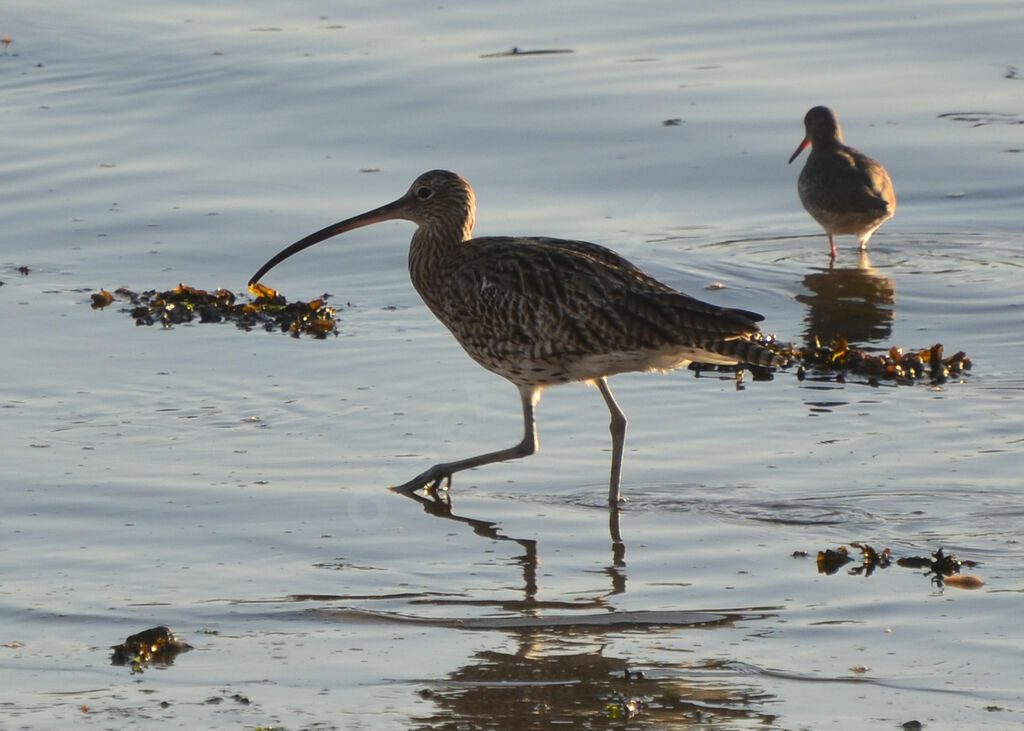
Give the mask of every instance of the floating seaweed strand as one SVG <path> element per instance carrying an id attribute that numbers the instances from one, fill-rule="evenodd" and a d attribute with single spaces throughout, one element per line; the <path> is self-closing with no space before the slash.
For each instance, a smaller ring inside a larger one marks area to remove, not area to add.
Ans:
<path id="1" fill-rule="evenodd" d="M 175 289 L 160 292 L 152 289 L 138 294 L 126 288 L 118 288 L 112 293 L 102 289 L 91 296 L 93 309 L 102 309 L 118 301 L 126 301 L 132 306 L 121 309 L 135 319 L 137 325 L 160 325 L 166 328 L 196 321 L 203 323 L 234 322 L 238 328 L 248 331 L 259 328 L 288 333 L 295 337 L 305 334 L 322 340 L 330 334 L 337 335 L 336 309 L 327 305 L 328 294 L 309 302 L 296 301 L 289 303 L 279 292 L 257 283 L 249 288 L 254 299 L 244 301 L 230 290 L 220 289 L 210 292 L 180 284 Z M 962 350 L 944 358 L 943 344 L 937 344 L 921 349 L 904 350 L 894 346 L 883 352 L 870 352 L 853 346 L 839 335 L 830 344 L 823 344 L 816 338 L 812 344 L 802 347 L 780 343 L 772 335 L 756 336 L 761 343 L 797 364 L 796 375 L 799 380 L 833 380 L 843 383 L 852 377 L 868 385 L 911 385 L 920 380 L 937 386 L 964 376 L 972 367 L 971 359 Z M 713 371 L 742 374 L 737 367 L 694 364 L 690 367 L 697 372 Z M 771 369 L 748 367 L 756 380 L 771 379 Z"/>
<path id="2" fill-rule="evenodd" d="M 153 290 L 137 293 L 126 288 L 118 288 L 112 293 L 102 289 L 91 296 L 93 309 L 105 308 L 117 300 L 125 300 L 132 305 L 121 310 L 128 313 L 138 325 L 152 326 L 158 323 L 166 328 L 195 321 L 203 323 L 234 322 L 238 328 L 249 331 L 260 327 L 268 331 L 288 332 L 296 338 L 303 333 L 322 340 L 330 334 L 336 334 L 336 308 L 326 305 L 327 295 L 310 302 L 295 301 L 290 303 L 275 290 L 259 285 L 250 288 L 254 297 L 253 301 L 238 302 L 238 297 L 231 290 L 220 289 L 210 292 L 180 284 L 175 289 L 160 292 Z"/>

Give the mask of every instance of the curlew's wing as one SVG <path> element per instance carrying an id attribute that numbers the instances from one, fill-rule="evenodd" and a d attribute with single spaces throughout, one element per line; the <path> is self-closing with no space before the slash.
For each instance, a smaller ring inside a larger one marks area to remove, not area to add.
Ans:
<path id="1" fill-rule="evenodd" d="M 743 358 L 729 343 L 758 332 L 759 314 L 707 304 L 663 284 L 607 248 L 585 242 L 545 238 L 486 237 L 462 243 L 446 270 L 447 296 L 437 298 L 436 314 L 446 323 L 469 354 L 486 365 L 486 349 L 500 348 L 502 359 L 529 362 L 544 360 L 571 363 L 582 359 L 619 358 L 626 354 L 665 352 L 671 354 L 722 353 L 724 362 Z M 625 370 L 664 367 L 657 363 L 635 360 L 641 367 L 621 367 Z"/>

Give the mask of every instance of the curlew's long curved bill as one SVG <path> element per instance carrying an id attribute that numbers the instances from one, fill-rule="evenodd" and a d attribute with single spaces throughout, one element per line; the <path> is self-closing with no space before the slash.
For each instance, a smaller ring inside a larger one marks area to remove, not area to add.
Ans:
<path id="1" fill-rule="evenodd" d="M 788 161 L 788 163 L 792 163 L 793 161 L 805 148 L 811 144 L 810 138 L 805 138 L 800 144 L 791 156 Z"/>
<path id="2" fill-rule="evenodd" d="M 380 207 L 356 216 L 328 226 L 303 238 L 289 246 L 275 255 L 258 269 L 249 281 L 250 286 L 256 284 L 264 274 L 281 262 L 295 254 L 318 243 L 351 230 L 384 221 L 402 217 L 402 210 L 405 204 L 405 196 Z"/>

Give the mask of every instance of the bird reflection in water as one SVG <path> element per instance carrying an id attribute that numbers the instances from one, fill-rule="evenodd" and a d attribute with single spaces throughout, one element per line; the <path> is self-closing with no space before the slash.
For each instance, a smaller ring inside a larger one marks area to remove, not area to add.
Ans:
<path id="1" fill-rule="evenodd" d="M 524 624 L 504 630 L 499 649 L 482 649 L 468 658 L 463 665 L 419 689 L 419 696 L 435 705 L 429 714 L 414 719 L 417 728 L 546 728 L 557 724 L 569 728 L 625 728 L 624 722 L 633 721 L 640 728 L 690 728 L 696 726 L 722 728 L 771 728 L 778 717 L 768 710 L 777 700 L 762 688 L 751 673 L 736 669 L 736 662 L 720 658 L 694 658 L 682 664 L 677 658 L 634 666 L 616 637 L 631 631 L 664 647 L 685 639 L 697 626 L 705 631 L 732 628 L 737 621 L 757 621 L 757 616 L 721 614 L 709 622 L 687 622 L 683 612 L 678 621 L 640 618 L 634 623 L 612 621 L 602 624 Z"/>
<path id="2" fill-rule="evenodd" d="M 497 522 L 463 516 L 453 512 L 451 497 L 447 492 L 425 495 L 396 489 L 397 494 L 410 498 L 421 505 L 429 515 L 468 525 L 476 535 L 494 541 L 510 541 L 522 546 L 524 553 L 514 559 L 523 567 L 523 587 L 524 597 L 521 608 L 527 609 L 543 608 L 546 604 L 535 599 L 538 590 L 537 571 L 540 564 L 537 543 L 535 539 L 515 538 L 501 533 Z M 621 536 L 619 511 L 613 509 L 609 514 L 609 531 L 612 557 L 611 562 L 603 571 L 610 579 L 611 588 L 604 596 L 625 593 L 626 581 L 625 544 Z M 509 602 L 503 602 L 503 606 L 509 609 Z M 564 608 L 564 603 L 559 601 L 558 606 Z"/>
<path id="3" fill-rule="evenodd" d="M 497 649 L 480 649 L 443 677 L 423 681 L 418 695 L 435 706 L 427 715 L 412 719 L 417 727 L 444 728 L 478 727 L 535 728 L 546 719 L 575 723 L 621 723 L 633 719 L 671 726 L 713 722 L 770 725 L 777 717 L 763 708 L 772 703 L 772 696 L 720 658 L 708 658 L 687 664 L 689 671 L 682 673 L 677 660 L 653 663 L 645 653 L 643 667 L 633 667 L 628 655 L 616 651 L 614 638 L 625 631 L 661 637 L 657 644 L 671 643 L 671 638 L 696 629 L 734 628 L 738 622 L 755 622 L 770 616 L 762 610 L 728 611 L 712 610 L 621 611 L 614 608 L 606 598 L 625 591 L 625 545 L 621 536 L 618 510 L 609 511 L 609 528 L 612 541 L 612 561 L 603 571 L 610 577 L 611 589 L 592 598 L 538 600 L 537 570 L 540 564 L 537 541 L 503 535 L 496 522 L 455 514 L 450 496 L 431 496 L 397 491 L 420 504 L 428 514 L 468 525 L 475 534 L 489 541 L 511 541 L 524 548 L 516 559 L 523 567 L 523 600 L 470 600 L 476 610 L 492 601 L 495 614 L 436 619 L 415 618 L 416 625 L 431 624 L 498 633 Z M 446 598 L 432 600 L 455 607 L 466 600 Z"/>
<path id="4" fill-rule="evenodd" d="M 828 343 L 839 335 L 849 342 L 861 344 L 884 342 L 891 334 L 895 300 L 895 287 L 892 279 L 879 273 L 871 264 L 867 252 L 861 252 L 857 266 L 848 268 L 832 267 L 806 275 L 802 281 L 807 292 L 796 296 L 798 301 L 808 306 L 804 335 L 806 344 L 812 348 L 817 341 Z"/>
<path id="5" fill-rule="evenodd" d="M 514 542 L 524 549 L 515 559 L 523 569 L 523 599 L 473 599 L 474 616 L 467 617 L 457 609 L 466 599 L 446 597 L 420 601 L 444 603 L 455 616 L 410 621 L 462 630 L 478 630 L 497 637 L 491 647 L 477 651 L 445 675 L 420 681 L 419 696 L 434 707 L 412 720 L 416 728 L 539 728 L 547 722 L 570 723 L 573 728 L 636 722 L 670 728 L 706 724 L 770 726 L 777 717 L 767 709 L 776 700 L 745 672 L 736 670 L 734 661 L 717 657 L 694 659 L 681 666 L 677 658 L 653 661 L 650 653 L 639 652 L 643 664 L 638 668 L 616 640 L 625 633 L 648 638 L 659 647 L 671 646 L 675 639 L 688 648 L 693 630 L 735 629 L 738 623 L 763 621 L 776 609 L 627 611 L 617 609 L 607 599 L 626 590 L 625 547 L 620 528 L 621 510 L 608 511 L 612 558 L 604 570 L 611 586 L 594 597 L 538 600 L 537 574 L 540 563 L 537 540 L 504 536 L 497 522 L 455 514 L 449 493 L 433 495 L 395 491 L 417 502 L 432 516 L 464 524 L 484 540 Z"/>

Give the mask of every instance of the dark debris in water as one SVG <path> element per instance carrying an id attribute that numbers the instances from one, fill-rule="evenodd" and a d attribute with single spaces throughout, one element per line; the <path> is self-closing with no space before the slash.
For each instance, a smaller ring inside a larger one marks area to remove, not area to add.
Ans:
<path id="1" fill-rule="evenodd" d="M 525 56 L 547 55 L 558 54 L 569 54 L 574 53 L 574 49 L 556 48 L 532 49 L 528 50 L 517 47 L 513 47 L 505 51 L 482 54 L 480 58 L 518 57 Z"/>
<path id="2" fill-rule="evenodd" d="M 12 269 L 17 271 L 22 277 L 27 277 L 32 271 L 30 267 L 25 265 L 20 265 Z M 4 281 L 0 281 L 0 286 L 4 285 Z"/>
<path id="3" fill-rule="evenodd" d="M 1016 113 L 1010 112 L 980 111 L 963 111 L 938 114 L 938 118 L 956 122 L 969 124 L 973 127 L 978 127 L 996 124 L 1011 125 L 1017 125 L 1024 124 L 1024 117 Z M 1015 78 L 1008 75 L 1006 78 Z"/>
<path id="4" fill-rule="evenodd" d="M 178 654 L 193 649 L 189 644 L 180 641 L 166 625 L 151 628 L 130 636 L 121 644 L 112 646 L 111 664 L 118 666 L 130 665 L 132 674 L 142 673 L 144 666 L 152 664 L 165 665 L 172 665 Z"/>
<path id="5" fill-rule="evenodd" d="M 123 287 L 110 292 L 104 289 L 91 295 L 92 308 L 103 309 L 116 303 L 126 304 L 120 310 L 130 315 L 138 325 L 170 327 L 180 324 L 234 322 L 238 328 L 248 331 L 259 328 L 289 333 L 296 337 L 305 334 L 320 339 L 337 333 L 337 309 L 327 305 L 327 293 L 317 300 L 288 302 L 279 292 L 259 284 L 250 286 L 251 298 L 223 289 L 208 291 L 180 284 L 172 290 L 136 292 Z M 781 343 L 772 335 L 758 335 L 756 339 L 794 365 L 798 379 L 863 383 L 869 385 L 910 385 L 921 380 L 936 386 L 961 377 L 972 367 L 971 359 L 962 350 L 945 357 L 942 344 L 908 351 L 894 346 L 883 352 L 871 352 L 854 346 L 839 335 L 827 346 L 818 341 L 804 347 Z M 689 367 L 699 375 L 705 371 L 731 374 L 741 389 L 743 372 L 749 369 L 755 381 L 772 379 L 775 369 L 756 366 L 722 366 L 694 363 Z"/>
<path id="6" fill-rule="evenodd" d="M 883 352 L 870 352 L 852 345 L 844 338 L 837 337 L 827 346 L 818 341 L 807 347 L 783 349 L 783 353 L 800 363 L 796 374 L 800 380 L 807 378 L 827 380 L 833 378 L 839 382 L 846 382 L 851 376 L 871 386 L 878 386 L 884 382 L 894 385 L 911 385 L 920 380 L 933 385 L 942 385 L 950 379 L 960 379 L 973 365 L 966 352 L 960 351 L 945 357 L 943 344 L 935 344 L 927 348 L 907 350 L 894 346 Z"/>
<path id="7" fill-rule="evenodd" d="M 221 696 L 211 696 L 203 702 L 208 705 L 221 704 L 225 699 L 233 701 L 238 704 L 248 706 L 253 702 L 247 697 L 237 693 L 227 696 L 225 691 L 225 694 Z"/>
<path id="8" fill-rule="evenodd" d="M 139 293 L 122 287 L 112 293 L 103 289 L 91 295 L 93 309 L 102 309 L 118 302 L 126 304 L 120 309 L 134 319 L 137 325 L 151 326 L 157 324 L 165 328 L 192 322 L 209 323 L 233 322 L 237 327 L 246 331 L 261 328 L 269 332 L 277 331 L 289 333 L 295 337 L 305 334 L 321 339 L 336 333 L 336 309 L 327 305 L 328 294 L 310 302 L 295 301 L 290 303 L 278 292 L 259 284 L 250 287 L 252 299 L 221 288 L 211 292 L 180 284 L 176 288 L 164 291 L 150 290 Z"/>
<path id="9" fill-rule="evenodd" d="M 606 719 L 614 721 L 627 721 L 635 718 L 644 710 L 646 703 L 640 698 L 629 696 L 617 696 L 605 705 L 604 710 L 604 715 Z"/>
<path id="10" fill-rule="evenodd" d="M 816 558 L 816 566 L 818 573 L 828 575 L 836 574 L 841 568 L 860 559 L 858 563 L 848 569 L 847 574 L 868 577 L 876 570 L 889 568 L 893 562 L 892 552 L 888 547 L 880 552 L 867 543 L 849 543 L 850 547 L 843 545 L 833 549 L 829 548 L 819 551 Z M 924 576 L 930 576 L 933 583 L 940 587 L 946 585 L 967 589 L 975 589 L 983 586 L 983 581 L 978 577 L 960 573 L 961 568 L 972 568 L 978 565 L 975 561 L 959 559 L 953 555 L 946 553 L 940 548 L 929 557 L 912 556 L 895 559 L 897 566 L 915 569 L 926 569 Z M 806 552 L 798 551 L 792 555 L 797 558 L 809 556 Z M 857 556 L 849 548 L 857 551 Z"/>
<path id="11" fill-rule="evenodd" d="M 827 381 L 860 383 L 871 386 L 890 385 L 912 385 L 917 382 L 925 382 L 931 385 L 941 385 L 952 379 L 960 379 L 972 368 L 972 361 L 964 351 L 958 351 L 952 356 L 944 356 L 943 344 L 935 344 L 927 348 L 907 350 L 892 345 L 887 351 L 869 351 L 850 344 L 845 338 L 838 336 L 827 346 L 816 339 L 811 345 L 802 347 L 778 342 L 774 336 L 759 334 L 753 338 L 788 361 L 786 368 L 796 365 L 796 375 L 799 380 Z M 755 381 L 772 379 L 775 369 L 758 366 L 717 366 L 694 362 L 689 367 L 700 375 L 703 371 L 736 373 L 739 382 L 743 370 L 750 370 Z"/>

